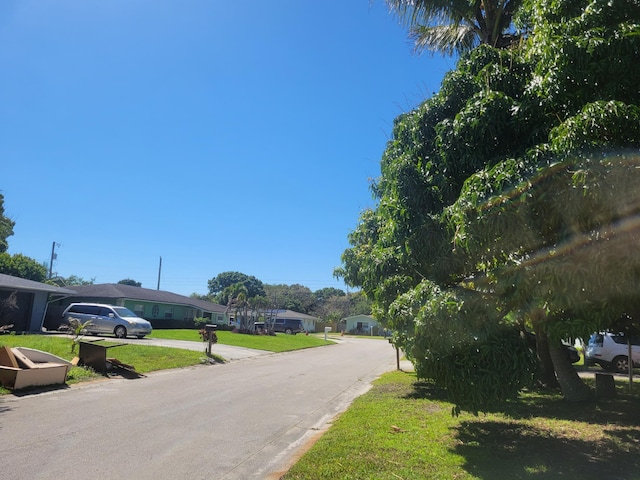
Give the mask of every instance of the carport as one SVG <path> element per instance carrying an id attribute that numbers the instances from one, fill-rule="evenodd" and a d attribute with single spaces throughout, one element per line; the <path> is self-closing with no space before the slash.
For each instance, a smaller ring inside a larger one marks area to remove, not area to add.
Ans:
<path id="1" fill-rule="evenodd" d="M 0 326 L 13 324 L 12 331 L 23 332 L 41 332 L 47 308 L 49 296 L 68 296 L 76 293 L 75 291 L 0 273 Z"/>

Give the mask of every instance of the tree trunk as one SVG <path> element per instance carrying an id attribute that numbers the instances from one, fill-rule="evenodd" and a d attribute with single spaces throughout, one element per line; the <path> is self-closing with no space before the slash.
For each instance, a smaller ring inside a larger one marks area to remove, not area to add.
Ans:
<path id="1" fill-rule="evenodd" d="M 560 388 L 560 385 L 556 376 L 555 368 L 551 356 L 548 338 L 546 333 L 540 329 L 536 329 L 536 349 L 538 358 L 540 362 L 540 369 L 539 380 L 542 385 L 547 388 Z"/>
<path id="2" fill-rule="evenodd" d="M 580 402 L 588 400 L 592 397 L 592 393 L 589 387 L 584 383 L 571 363 L 569 358 L 565 350 L 559 342 L 549 346 L 549 351 L 560 387 L 565 400 L 572 402 Z"/>
<path id="3" fill-rule="evenodd" d="M 538 381 L 546 388 L 560 388 L 560 385 L 556 377 L 555 370 L 550 354 L 549 347 L 548 337 L 542 326 L 542 321 L 545 317 L 545 312 L 541 309 L 536 309 L 531 313 L 530 318 L 536 338 L 536 350 L 540 365 L 540 371 L 538 377 Z"/>

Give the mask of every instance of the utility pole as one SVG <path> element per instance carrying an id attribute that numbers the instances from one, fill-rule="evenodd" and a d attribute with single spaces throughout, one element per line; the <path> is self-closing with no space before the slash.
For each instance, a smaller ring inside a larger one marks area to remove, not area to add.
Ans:
<path id="1" fill-rule="evenodd" d="M 158 277 L 157 290 L 160 290 L 161 268 L 162 270 L 162 257 L 160 256 L 159 266 Z"/>
<path id="2" fill-rule="evenodd" d="M 57 258 L 57 254 L 55 252 L 55 247 L 57 246 L 61 246 L 54 241 L 53 240 L 52 247 L 50 260 L 49 269 L 49 273 L 48 278 L 51 279 L 52 275 L 53 261 Z"/>

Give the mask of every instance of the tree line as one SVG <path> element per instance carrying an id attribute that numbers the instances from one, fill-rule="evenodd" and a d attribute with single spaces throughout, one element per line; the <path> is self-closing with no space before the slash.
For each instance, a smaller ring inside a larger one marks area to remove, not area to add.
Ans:
<path id="1" fill-rule="evenodd" d="M 351 315 L 366 314 L 371 314 L 371 304 L 361 291 L 347 293 L 340 289 L 329 287 L 313 291 L 307 287 L 299 284 L 288 285 L 284 284 L 265 284 L 254 276 L 235 271 L 229 271 L 220 273 L 208 281 L 208 293 L 204 295 L 195 293 L 191 296 L 227 306 L 240 306 L 247 309 L 264 310 L 291 310 L 320 318 L 328 322 L 334 322 Z"/>

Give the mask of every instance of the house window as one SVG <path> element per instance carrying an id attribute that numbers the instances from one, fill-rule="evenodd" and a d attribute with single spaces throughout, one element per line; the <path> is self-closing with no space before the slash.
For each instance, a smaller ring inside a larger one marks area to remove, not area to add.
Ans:
<path id="1" fill-rule="evenodd" d="M 218 324 L 221 324 L 223 320 L 223 316 L 222 314 L 218 314 L 217 316 L 217 320 Z"/>
<path id="2" fill-rule="evenodd" d="M 134 313 L 139 317 L 144 317 L 144 305 L 136 304 L 134 308 Z"/>
<path id="3" fill-rule="evenodd" d="M 186 321 L 191 320 L 195 318 L 195 311 L 193 308 L 189 308 L 185 310 L 184 316 L 184 320 Z"/>
<path id="4" fill-rule="evenodd" d="M 165 312 L 165 319 L 172 319 L 173 317 L 173 307 L 166 307 Z"/>

